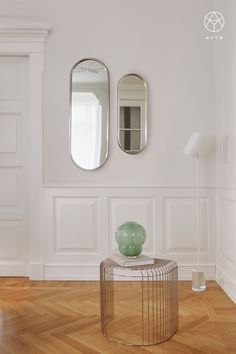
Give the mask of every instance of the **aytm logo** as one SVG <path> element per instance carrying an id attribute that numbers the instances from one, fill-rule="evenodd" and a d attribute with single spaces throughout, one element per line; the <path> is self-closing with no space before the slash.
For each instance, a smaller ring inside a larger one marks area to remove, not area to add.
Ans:
<path id="1" fill-rule="evenodd" d="M 216 11 L 212 11 L 207 14 L 204 19 L 204 25 L 207 30 L 214 33 L 221 31 L 223 29 L 225 22 L 224 18 L 222 14 Z"/>

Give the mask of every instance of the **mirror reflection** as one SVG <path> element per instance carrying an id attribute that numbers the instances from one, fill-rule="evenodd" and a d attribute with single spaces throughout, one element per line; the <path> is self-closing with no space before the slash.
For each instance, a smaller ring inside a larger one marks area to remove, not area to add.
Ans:
<path id="1" fill-rule="evenodd" d="M 135 74 L 128 74 L 122 78 L 119 82 L 118 87 L 118 141 L 121 148 L 124 151 L 131 154 L 137 154 L 143 149 L 146 144 L 147 136 L 146 132 L 147 120 L 147 89 L 146 84 L 143 79 L 139 76 Z"/>
<path id="2" fill-rule="evenodd" d="M 102 166 L 106 161 L 108 154 L 108 141 L 109 119 L 109 75 L 106 66 L 98 60 L 92 59 L 85 59 L 80 61 L 72 68 L 71 75 L 71 110 L 70 133 L 70 146 L 72 158 L 76 165 L 87 170 L 93 170 Z"/>

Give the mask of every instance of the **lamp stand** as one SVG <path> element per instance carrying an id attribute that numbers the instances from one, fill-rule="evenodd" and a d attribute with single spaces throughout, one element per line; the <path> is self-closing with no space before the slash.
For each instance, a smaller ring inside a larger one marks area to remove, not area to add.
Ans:
<path id="1" fill-rule="evenodd" d="M 196 269 L 192 269 L 192 290 L 198 292 L 207 290 L 206 289 L 206 284 L 205 275 L 204 271 L 200 269 L 200 210 L 201 206 L 200 193 L 200 177 L 199 160 L 199 156 L 197 153 L 196 157 L 197 173 L 197 196 L 196 201 L 197 199 L 197 265 Z"/>

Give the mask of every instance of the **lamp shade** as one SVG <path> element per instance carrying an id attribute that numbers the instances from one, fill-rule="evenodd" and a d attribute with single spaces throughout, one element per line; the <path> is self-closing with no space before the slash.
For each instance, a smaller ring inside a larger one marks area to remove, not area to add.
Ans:
<path id="1" fill-rule="evenodd" d="M 195 156 L 199 153 L 200 147 L 203 142 L 203 135 L 199 132 L 194 132 L 191 136 L 183 150 L 184 153 L 191 156 Z"/>

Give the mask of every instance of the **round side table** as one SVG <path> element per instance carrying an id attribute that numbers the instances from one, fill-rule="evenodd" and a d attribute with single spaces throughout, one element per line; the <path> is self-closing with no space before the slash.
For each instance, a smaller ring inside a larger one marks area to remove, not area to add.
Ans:
<path id="1" fill-rule="evenodd" d="M 178 328 L 178 267 L 176 262 L 169 260 L 155 259 L 153 265 L 147 265 L 127 267 L 121 267 L 109 258 L 100 263 L 100 290 L 101 312 L 101 327 L 103 335 L 110 340 L 127 345 L 153 345 L 167 340 L 174 335 Z"/>

